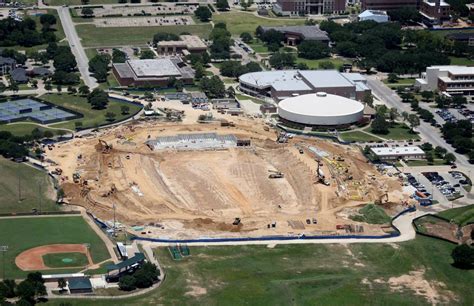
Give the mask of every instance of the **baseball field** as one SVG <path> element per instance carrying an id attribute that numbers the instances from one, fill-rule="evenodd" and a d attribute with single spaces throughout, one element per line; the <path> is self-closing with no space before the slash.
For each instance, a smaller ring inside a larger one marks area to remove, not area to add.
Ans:
<path id="1" fill-rule="evenodd" d="M 52 216 L 50 217 L 28 217 L 0 219 L 0 245 L 8 245 L 8 250 L 5 254 L 5 265 L 0 264 L 0 275 L 3 276 L 3 267 L 5 267 L 5 278 L 22 278 L 31 270 L 40 270 L 43 274 L 75 272 L 82 270 L 88 264 L 97 263 L 107 260 L 110 256 L 104 243 L 99 236 L 95 233 L 81 216 Z"/>

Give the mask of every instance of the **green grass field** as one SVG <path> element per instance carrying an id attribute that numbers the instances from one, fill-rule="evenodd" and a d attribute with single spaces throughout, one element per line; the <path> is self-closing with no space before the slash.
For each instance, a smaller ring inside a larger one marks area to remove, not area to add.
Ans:
<path id="1" fill-rule="evenodd" d="M 434 158 L 433 163 L 429 164 L 427 160 L 425 159 L 421 160 L 409 160 L 405 162 L 408 166 L 419 166 L 438 165 L 445 165 L 445 164 L 444 160 L 440 159 L 435 159 Z"/>
<path id="2" fill-rule="evenodd" d="M 82 4 L 81 0 L 46 0 L 45 3 L 52 6 L 70 5 L 80 5 Z M 118 0 L 90 0 L 90 5 L 105 4 L 114 4 L 119 3 Z"/>
<path id="3" fill-rule="evenodd" d="M 357 212 L 360 214 L 356 215 L 350 216 L 350 219 L 355 221 L 368 223 L 369 224 L 380 224 L 389 223 L 391 219 L 385 212 L 384 209 L 374 204 L 368 204 L 362 208 Z"/>
<path id="4" fill-rule="evenodd" d="M 44 264 L 48 267 L 53 268 L 60 268 L 79 267 L 83 267 L 89 264 L 87 256 L 82 253 L 74 252 L 72 253 L 55 253 L 47 254 L 42 256 Z"/>
<path id="5" fill-rule="evenodd" d="M 130 115 L 122 115 L 120 107 L 123 103 L 113 100 L 109 100 L 109 103 L 106 109 L 98 110 L 91 109 L 91 105 L 87 103 L 87 99 L 83 97 L 71 95 L 65 93 L 61 94 L 46 94 L 40 97 L 41 99 L 72 110 L 82 113 L 85 117 L 69 121 L 53 124 L 50 126 L 57 128 L 75 129 L 75 122 L 83 122 L 83 128 L 89 127 L 93 127 L 99 124 L 103 124 L 108 122 L 105 117 L 106 112 L 112 112 L 116 114 L 115 121 L 119 121 Z M 131 104 L 127 104 L 130 109 L 130 114 L 136 114 L 140 109 L 140 107 Z"/>
<path id="6" fill-rule="evenodd" d="M 165 282 L 156 290 L 141 297 L 116 300 L 66 300 L 74 305 L 254 305 L 427 305 L 432 305 L 426 298 L 415 293 L 410 283 L 404 281 L 399 290 L 392 289 L 388 281 L 391 277 L 400 277 L 414 271 L 425 269 L 423 277 L 443 296 L 454 296 L 457 300 L 451 299 L 444 303 L 451 305 L 472 305 L 474 298 L 472 287 L 474 280 L 474 271 L 459 270 L 452 267 L 450 254 L 455 245 L 426 237 L 418 237 L 414 240 L 394 245 L 384 244 L 314 245 L 278 245 L 273 248 L 261 246 L 195 247 L 191 247 L 191 256 L 179 261 L 173 261 L 167 249 L 163 248 L 156 250 L 157 257 L 167 274 Z M 50 304 L 59 305 L 61 300 L 53 300 Z M 445 284 L 445 289 L 438 282 Z"/>
<path id="7" fill-rule="evenodd" d="M 38 124 L 33 122 L 29 122 L 25 121 L 26 122 L 19 122 L 11 124 L 4 124 L 0 125 L 0 131 L 8 131 L 17 136 L 22 136 L 30 134 L 36 128 L 37 128 L 43 132 L 47 130 L 52 132 L 55 134 L 57 134 L 59 130 L 53 128 L 49 128 L 43 127 Z"/>
<path id="8" fill-rule="evenodd" d="M 239 100 L 250 100 L 254 102 L 255 103 L 260 104 L 264 104 L 265 102 L 266 101 L 257 98 L 251 97 L 244 95 L 240 94 L 236 94 L 235 97 L 236 98 Z"/>
<path id="9" fill-rule="evenodd" d="M 0 171 L 2 178 L 0 181 L 0 213 L 8 213 L 31 212 L 33 208 L 39 209 L 40 202 L 43 211 L 56 211 L 58 208 L 55 202 L 55 193 L 51 182 L 47 174 L 39 170 L 21 163 L 16 163 L 0 157 Z M 19 202 L 19 189 L 22 201 Z M 3 233 L 0 235 L 3 237 Z"/>
<path id="10" fill-rule="evenodd" d="M 388 82 L 388 79 L 384 79 L 383 82 L 385 84 L 389 86 L 412 86 L 415 82 L 415 78 L 399 78 L 401 79 L 397 79 L 397 81 L 392 83 Z"/>
<path id="11" fill-rule="evenodd" d="M 253 35 L 255 35 L 255 31 L 258 26 L 271 26 L 294 25 L 304 25 L 305 19 L 296 19 L 268 18 L 264 18 L 256 16 L 250 13 L 232 11 L 213 15 L 212 19 L 214 23 L 223 22 L 227 23 L 227 29 L 234 35 L 238 36 L 244 32 L 248 32 Z"/>
<path id="12" fill-rule="evenodd" d="M 337 69 L 346 63 L 350 63 L 351 62 L 338 58 L 328 58 L 313 60 L 306 59 L 300 58 L 298 57 L 296 60 L 296 64 L 303 63 L 307 65 L 310 69 L 319 69 L 320 67 L 320 63 L 323 62 L 332 62 L 336 68 L 333 69 Z"/>
<path id="13" fill-rule="evenodd" d="M 346 141 L 363 142 L 375 141 L 374 142 L 381 140 L 380 138 L 373 136 L 370 134 L 360 131 L 351 131 L 349 132 L 344 132 L 340 133 L 340 137 L 344 140 Z"/>
<path id="14" fill-rule="evenodd" d="M 406 125 L 402 123 L 395 123 L 394 126 L 393 126 L 389 128 L 389 132 L 388 134 L 380 135 L 376 135 L 386 139 L 399 140 L 412 140 L 419 139 L 419 135 L 410 133 L 410 128 Z M 370 126 L 366 128 L 365 127 L 364 131 L 371 133 L 371 128 Z"/>
<path id="15" fill-rule="evenodd" d="M 84 47 L 104 47 L 109 46 L 136 45 L 144 45 L 149 41 L 151 41 L 156 33 L 162 32 L 178 34 L 185 32 L 197 35 L 203 38 L 207 38 L 211 30 L 211 24 L 206 24 L 179 26 L 144 27 L 126 27 L 122 28 L 118 27 L 108 27 L 98 28 L 90 24 L 80 24 L 75 26 L 78 34 L 81 38 Z"/>
<path id="16" fill-rule="evenodd" d="M 459 65 L 474 66 L 474 60 L 469 59 L 465 57 L 456 57 L 450 56 L 450 64 L 453 65 Z"/>
<path id="17" fill-rule="evenodd" d="M 454 220 L 455 223 L 461 225 L 459 226 L 463 226 L 469 223 L 473 223 L 474 221 L 474 204 L 462 207 L 450 209 L 439 213 L 437 214 L 441 217 L 443 217 L 449 220 Z"/>
<path id="18" fill-rule="evenodd" d="M 68 244 L 80 244 L 89 243 L 92 258 L 95 263 L 103 261 L 109 258 L 110 256 L 104 243 L 89 226 L 83 218 L 79 216 L 39 217 L 21 218 L 1 219 L 0 224 L 1 241 L 2 245 L 8 245 L 9 249 L 5 254 L 5 272 L 7 278 L 19 278 L 24 277 L 27 273 L 17 268 L 14 261 L 16 256 L 22 252 L 31 248 L 44 245 L 65 243 Z M 81 270 L 79 269 L 71 269 L 69 272 Z M 0 272 L 3 272 L 3 268 L 0 264 Z M 64 272 L 66 270 L 60 269 Z"/>

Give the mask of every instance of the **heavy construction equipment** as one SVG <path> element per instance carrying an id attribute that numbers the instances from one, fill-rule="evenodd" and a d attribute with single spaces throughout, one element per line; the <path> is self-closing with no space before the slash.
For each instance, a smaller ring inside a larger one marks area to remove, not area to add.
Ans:
<path id="1" fill-rule="evenodd" d="M 284 174 L 282 172 L 273 170 L 268 170 L 270 173 L 269 177 L 270 179 L 283 178 L 284 176 Z"/>
<path id="2" fill-rule="evenodd" d="M 385 192 L 384 194 L 380 196 L 377 200 L 374 201 L 374 204 L 379 205 L 381 205 L 383 203 L 387 203 L 389 199 L 388 197 L 388 193 Z"/>
<path id="3" fill-rule="evenodd" d="M 73 182 L 75 183 L 79 183 L 80 179 L 80 174 L 76 172 L 75 173 L 74 172 L 72 176 L 73 178 Z"/>
<path id="4" fill-rule="evenodd" d="M 99 143 L 100 147 L 102 153 L 106 154 L 110 153 L 110 152 L 112 149 L 112 145 L 109 145 L 108 143 L 101 139 L 99 139 Z"/>
<path id="5" fill-rule="evenodd" d="M 233 220 L 233 225 L 237 226 L 241 223 L 241 219 L 237 217 L 236 217 L 234 221 Z"/>
<path id="6" fill-rule="evenodd" d="M 328 181 L 325 178 L 325 176 L 323 170 L 321 168 L 320 163 L 318 163 L 318 167 L 316 173 L 317 179 L 317 183 L 320 183 L 324 185 L 328 186 L 330 185 Z"/>

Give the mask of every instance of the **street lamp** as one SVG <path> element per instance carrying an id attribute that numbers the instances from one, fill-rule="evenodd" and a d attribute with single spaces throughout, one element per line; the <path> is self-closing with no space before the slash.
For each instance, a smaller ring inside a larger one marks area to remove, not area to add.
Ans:
<path id="1" fill-rule="evenodd" d="M 2 252 L 2 256 L 3 274 L 2 279 L 5 280 L 5 252 L 9 251 L 8 250 L 8 246 L 6 245 L 0 245 L 0 252 Z"/>

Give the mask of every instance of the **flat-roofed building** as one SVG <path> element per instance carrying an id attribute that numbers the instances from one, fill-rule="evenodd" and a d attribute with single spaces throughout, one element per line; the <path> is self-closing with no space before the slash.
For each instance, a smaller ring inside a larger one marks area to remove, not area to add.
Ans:
<path id="1" fill-rule="evenodd" d="M 328 14 L 343 13 L 346 7 L 346 0 L 277 0 L 273 5 L 272 9 L 277 15 L 286 16 L 316 15 Z"/>
<path id="2" fill-rule="evenodd" d="M 156 50 L 159 54 L 168 55 L 172 55 L 181 54 L 185 55 L 192 54 L 201 54 L 207 50 L 207 46 L 201 38 L 195 35 L 180 35 L 180 40 L 170 41 L 162 41 L 158 42 L 156 46 Z"/>
<path id="3" fill-rule="evenodd" d="M 361 6 L 362 10 L 378 10 L 387 11 L 399 9 L 404 8 L 413 8 L 418 9 L 419 4 L 419 0 L 361 0 Z"/>
<path id="4" fill-rule="evenodd" d="M 450 18 L 450 5 L 446 2 L 442 0 L 423 0 L 420 4 L 420 13 L 425 22 L 432 24 L 437 24 L 441 22 Z"/>
<path id="5" fill-rule="evenodd" d="M 417 146 L 410 146 L 404 147 L 374 147 L 370 148 L 370 153 L 373 157 L 377 158 L 382 161 L 391 161 L 399 159 L 425 159 L 425 153 L 422 149 Z"/>
<path id="6" fill-rule="evenodd" d="M 327 33 L 319 28 L 319 26 L 283 26 L 273 27 L 261 26 L 257 28 L 257 32 L 262 31 L 260 32 L 264 33 L 270 30 L 274 30 L 284 34 L 285 42 L 288 45 L 294 46 L 305 40 L 315 41 L 319 41 L 325 44 L 328 44 L 330 40 Z"/>
<path id="7" fill-rule="evenodd" d="M 432 91 L 437 90 L 450 96 L 459 95 L 474 98 L 474 67 L 450 65 L 443 66 L 432 66 L 426 68 L 426 72 L 422 73 L 422 77 L 415 80 L 415 87 L 422 91 Z"/>
<path id="8" fill-rule="evenodd" d="M 113 72 L 121 86 L 137 86 L 150 85 L 167 86 L 170 78 L 174 78 L 178 80 L 182 80 L 185 84 L 192 84 L 194 77 L 194 70 L 188 66 L 178 57 L 171 58 L 152 59 L 138 60 L 128 60 L 124 63 L 113 63 Z"/>
<path id="9" fill-rule="evenodd" d="M 284 99 L 301 95 L 319 92 L 324 92 L 352 99 L 362 100 L 365 94 L 371 92 L 367 86 L 365 77 L 358 73 L 341 73 L 335 70 L 282 70 L 280 71 L 266 71 L 250 73 L 245 74 L 239 77 L 239 87 L 241 91 L 247 94 L 258 97 L 271 97 L 276 101 L 280 101 Z"/>

